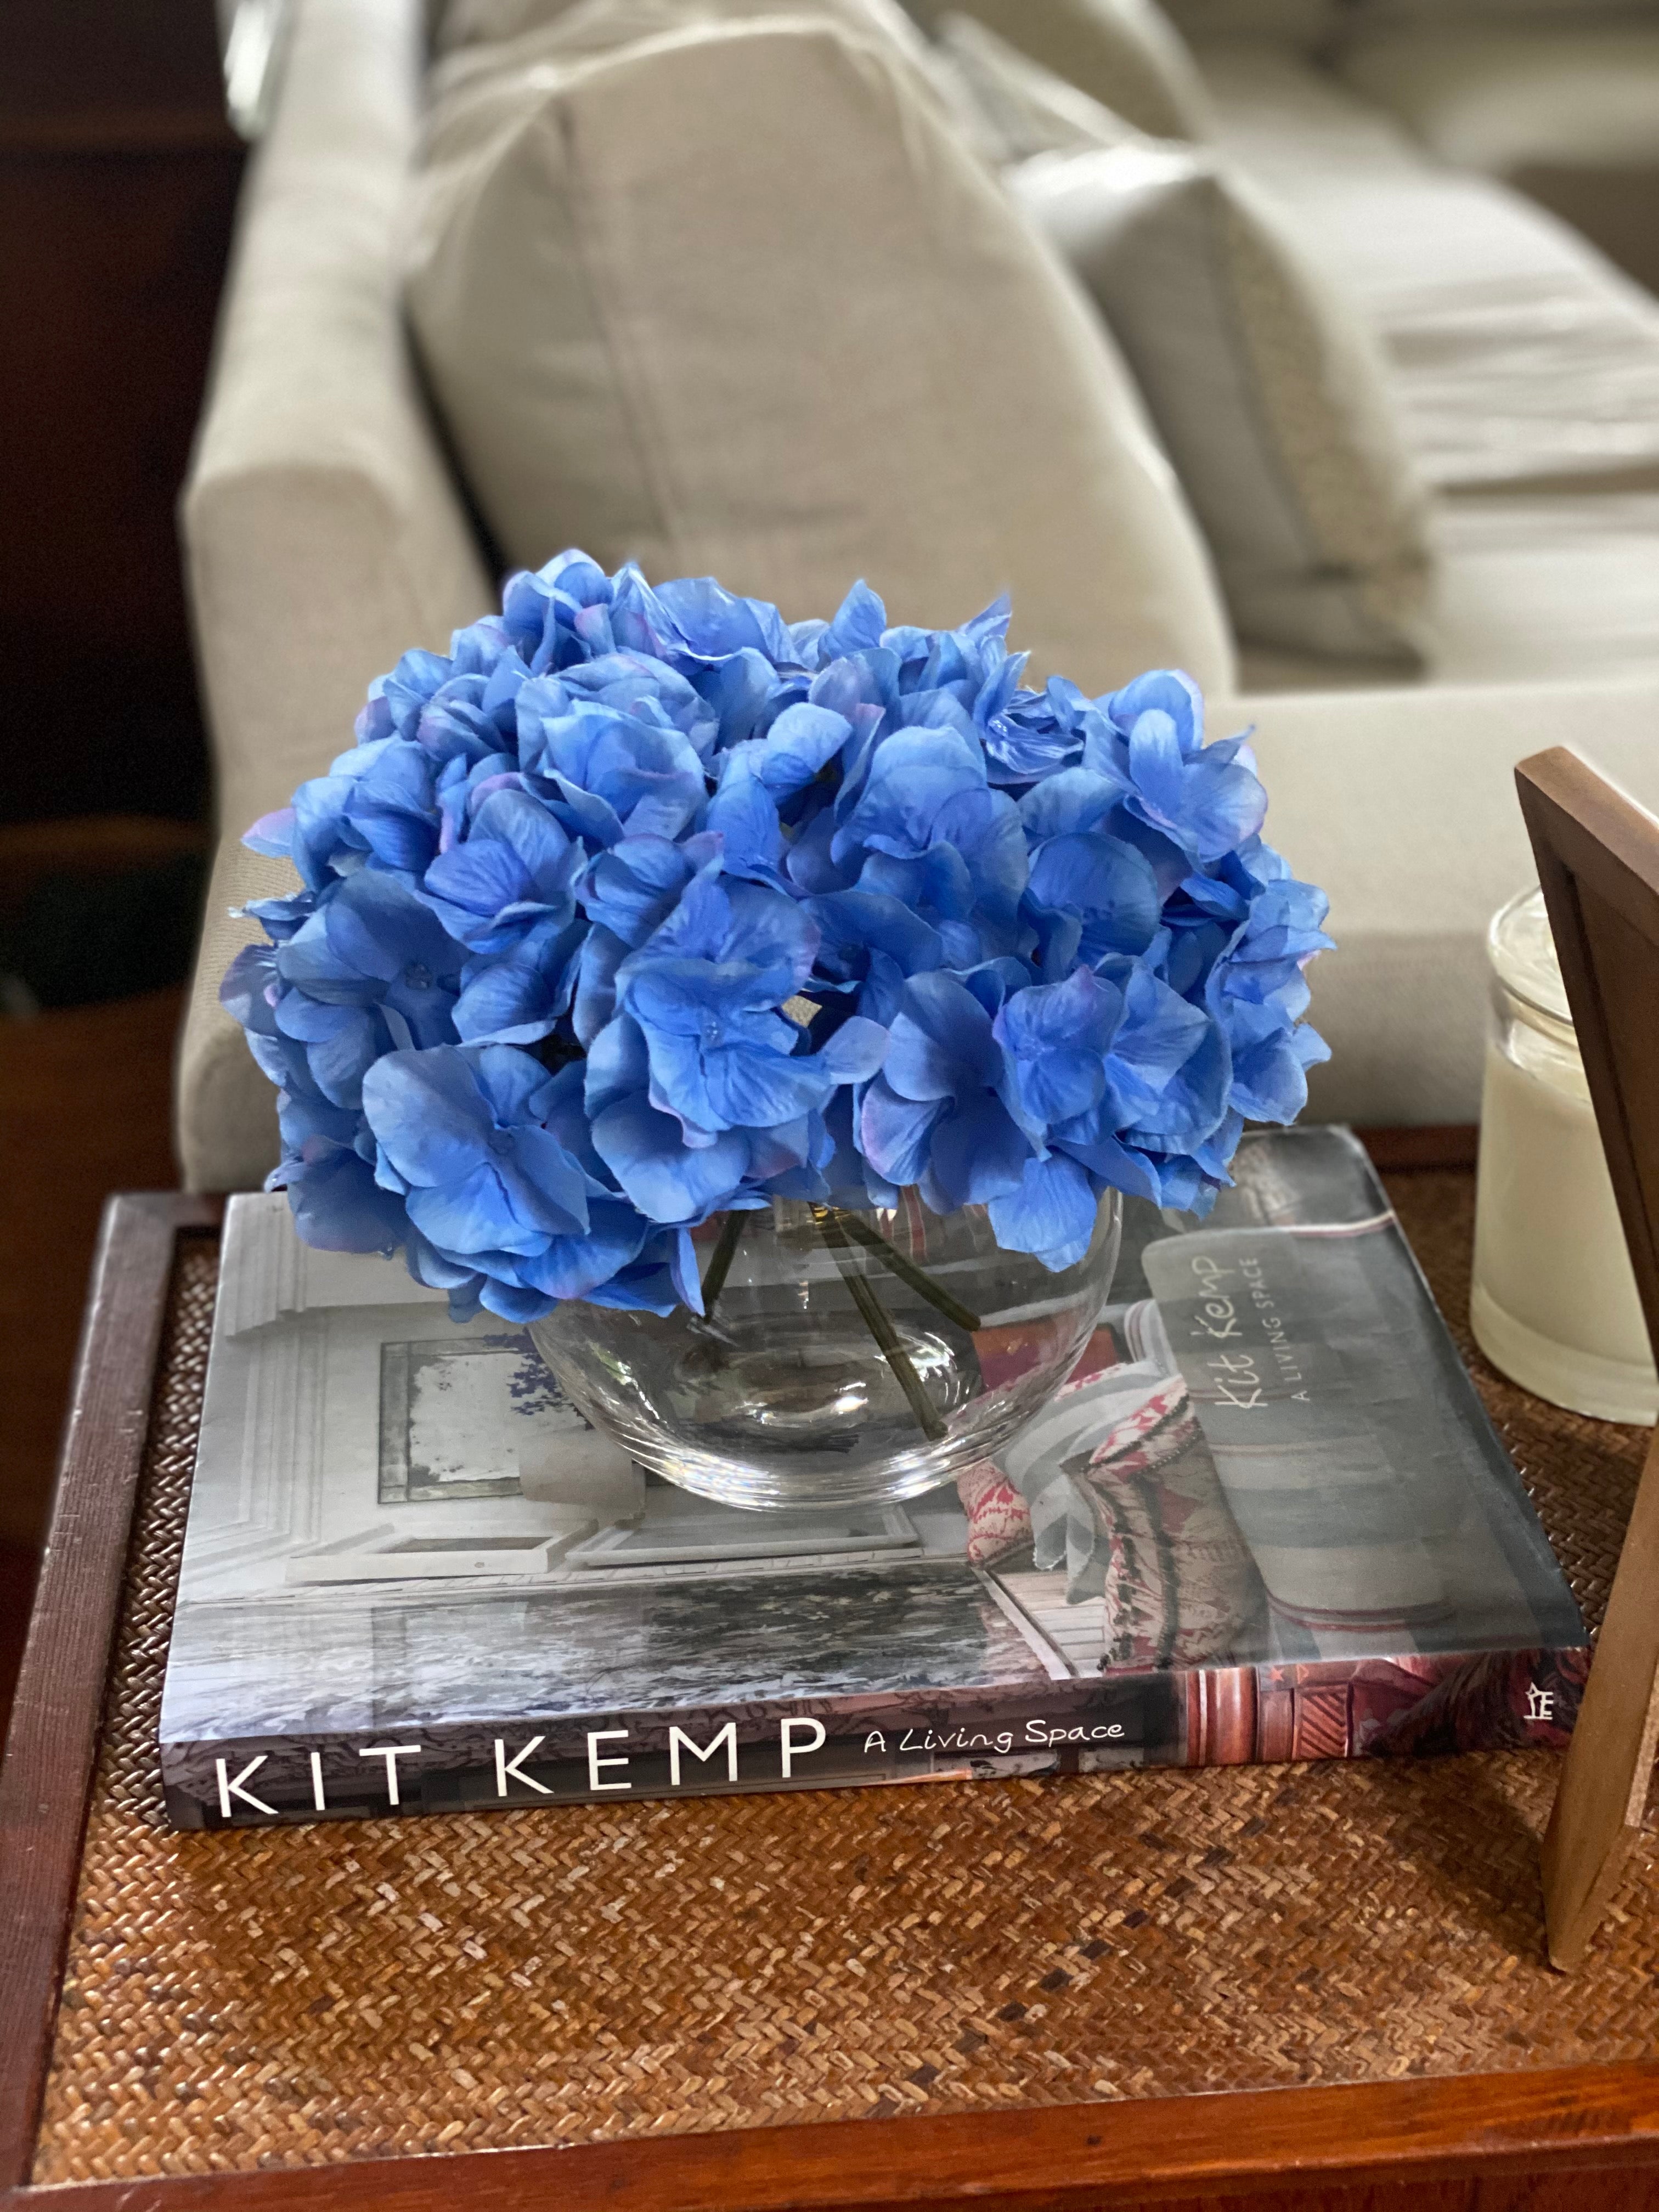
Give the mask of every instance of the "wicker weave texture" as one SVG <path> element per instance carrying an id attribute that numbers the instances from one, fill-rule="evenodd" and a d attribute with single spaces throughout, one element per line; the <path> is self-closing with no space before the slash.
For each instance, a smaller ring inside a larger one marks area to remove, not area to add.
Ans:
<path id="1" fill-rule="evenodd" d="M 734 2128 L 774 2122 L 961 2111 L 1659 2055 L 1659 1893 L 1650 1851 L 1640 1858 L 1583 1972 L 1563 1981 L 1544 1966 L 1535 1851 L 1557 1772 L 1549 1754 L 1138 1774 L 708 1799 L 181 1837 L 162 1825 L 152 1747 L 210 1320 L 215 1248 L 200 1239 L 181 1247 L 125 1620 L 33 2179 L 43 2184 Z M 1474 1361 L 1477 1377 L 1590 1617 L 1599 1616 L 1639 1469 L 1642 1435 L 1554 1413 Z M 1395 1199 L 1443 1307 L 1462 1334 L 1472 1179 L 1429 1172 L 1395 1179 Z"/>

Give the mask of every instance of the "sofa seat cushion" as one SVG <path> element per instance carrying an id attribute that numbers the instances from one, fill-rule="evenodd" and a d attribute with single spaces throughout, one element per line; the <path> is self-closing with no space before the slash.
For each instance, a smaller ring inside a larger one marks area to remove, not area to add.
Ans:
<path id="1" fill-rule="evenodd" d="M 1310 1018 L 1333 1047 L 1333 1059 L 1310 1076 L 1311 1115 L 1369 1124 L 1474 1122 L 1479 1116 L 1490 975 L 1484 937 L 1492 913 L 1537 874 L 1515 794 L 1514 763 L 1566 738 L 1643 805 L 1659 804 L 1659 681 L 1589 686 L 1579 681 L 1249 698 L 1232 716 L 1216 704 L 1209 720 L 1217 731 L 1252 721 L 1261 775 L 1272 796 L 1265 834 L 1331 895 L 1330 930 L 1338 947 L 1312 964 Z"/>
<path id="2" fill-rule="evenodd" d="M 1457 496 L 1442 502 L 1436 529 L 1442 556 L 1436 599 L 1430 616 L 1431 665 L 1436 681 L 1455 684 L 1592 676 L 1609 679 L 1659 673 L 1659 489 Z"/>
<path id="3" fill-rule="evenodd" d="M 1457 494 L 1437 502 L 1433 525 L 1436 559 L 1434 590 L 1422 624 L 1429 684 L 1445 685 L 1659 677 L 1659 489 Z M 1334 681 L 1331 662 L 1248 647 L 1242 655 L 1243 680 L 1254 691 L 1328 688 Z M 1382 667 L 1353 664 L 1345 680 L 1373 685 L 1388 676 Z"/>
<path id="4" fill-rule="evenodd" d="M 1233 46 L 1203 56 L 1222 145 L 1285 204 L 1307 245 L 1341 273 L 1389 354 L 1408 442 L 1426 480 L 1446 489 L 1578 483 L 1637 489 L 1659 482 L 1659 304 L 1563 224 L 1498 183 L 1449 171 L 1414 145 L 1401 126 L 1328 76 L 1289 55 Z"/>
<path id="5" fill-rule="evenodd" d="M 1444 10 L 1419 28 L 1357 40 L 1342 52 L 1339 73 L 1351 88 L 1400 118 L 1425 146 L 1450 166 L 1503 176 L 1537 164 L 1620 168 L 1659 166 L 1659 21 L 1450 24 Z"/>
<path id="6" fill-rule="evenodd" d="M 430 118 L 427 167 L 416 189 L 407 300 L 431 379 L 475 494 L 507 559 L 528 567 L 575 543 L 610 567 L 634 556 L 653 577 L 713 573 L 732 590 L 775 601 L 790 618 L 830 613 L 862 574 L 902 621 L 957 623 L 1007 588 L 1036 678 L 1060 670 L 1095 693 L 1149 665 L 1182 664 L 1208 684 L 1228 680 L 1231 639 L 1202 543 L 1122 365 L 1094 315 L 893 46 L 858 43 L 820 18 L 726 26 L 633 46 L 613 56 L 516 72 L 485 114 L 476 98 Z"/>

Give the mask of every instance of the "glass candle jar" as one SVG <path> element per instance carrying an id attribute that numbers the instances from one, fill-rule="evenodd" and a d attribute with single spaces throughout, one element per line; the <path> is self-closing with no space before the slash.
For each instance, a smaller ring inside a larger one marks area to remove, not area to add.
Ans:
<path id="1" fill-rule="evenodd" d="M 1651 1424 L 1659 1413 L 1659 1384 L 1540 890 L 1534 889 L 1514 899 L 1495 916 L 1487 936 L 1494 994 L 1484 1079 L 1470 1320 L 1475 1340 L 1492 1363 L 1527 1389 L 1571 1410 L 1607 1419 Z"/>

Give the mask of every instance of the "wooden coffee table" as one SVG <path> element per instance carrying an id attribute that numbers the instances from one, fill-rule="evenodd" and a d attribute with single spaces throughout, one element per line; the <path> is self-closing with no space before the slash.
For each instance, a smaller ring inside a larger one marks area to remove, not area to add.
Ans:
<path id="1" fill-rule="evenodd" d="M 112 1201 L 95 1270 L 56 1509 L 0 1793 L 0 2200 L 15 2212 L 185 2212 L 185 2207 L 616 2208 L 1240 2204 L 1346 2212 L 1576 2212 L 1659 2204 L 1659 1881 L 1644 1850 L 1580 1973 L 1554 1977 L 1545 1965 L 1535 1852 L 1558 1769 L 1550 1754 L 1097 1775 L 174 1835 L 161 1822 L 153 1735 L 217 1267 L 213 1203 L 148 1195 Z M 1645 1438 L 1547 1408 L 1471 1361 L 1591 1619 L 1604 1598 Z M 1452 1325 L 1462 1334 L 1472 1197 L 1465 1140 L 1415 1137 L 1377 1148 L 1403 1220 Z"/>

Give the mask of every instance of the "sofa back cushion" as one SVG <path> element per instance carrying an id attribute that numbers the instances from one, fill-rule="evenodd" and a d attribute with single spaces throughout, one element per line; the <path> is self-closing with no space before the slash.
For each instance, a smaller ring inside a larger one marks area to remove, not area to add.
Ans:
<path id="1" fill-rule="evenodd" d="M 1194 140 L 1210 137 L 1213 123 L 1202 79 L 1185 41 L 1153 0 L 906 0 L 913 15 L 932 30 L 951 14 L 966 14 L 1025 54 L 1151 135 Z"/>
<path id="2" fill-rule="evenodd" d="M 938 23 L 933 52 L 933 74 L 978 147 L 996 164 L 1006 167 L 1042 154 L 1075 152 L 1117 144 L 1139 134 L 1117 114 L 1051 70 L 1033 62 L 972 16 L 947 13 Z"/>
<path id="3" fill-rule="evenodd" d="M 576 542 L 610 567 L 632 556 L 656 577 L 712 572 L 732 590 L 776 600 L 791 619 L 831 612 L 855 577 L 866 575 L 899 622 L 957 623 L 1006 587 L 1036 676 L 1062 670 L 1093 692 L 1157 663 L 1226 685 L 1231 641 L 1200 538 L 1115 353 L 1082 298 L 924 89 L 900 51 L 805 17 L 704 28 L 566 65 L 549 62 L 431 116 L 428 162 L 413 213 L 408 302 L 429 374 L 472 487 L 507 557 L 529 566 Z"/>

